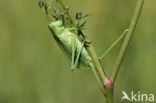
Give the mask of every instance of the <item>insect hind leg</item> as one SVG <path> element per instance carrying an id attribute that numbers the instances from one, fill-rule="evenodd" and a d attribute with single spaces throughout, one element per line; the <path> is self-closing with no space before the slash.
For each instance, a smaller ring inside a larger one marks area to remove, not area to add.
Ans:
<path id="1" fill-rule="evenodd" d="M 108 48 L 103 54 L 101 57 L 99 57 L 100 60 L 104 58 L 104 57 L 116 44 L 126 35 L 129 30 L 130 29 L 125 29 L 127 30 L 123 30 L 125 31 L 114 41 L 110 47 L 108 47 Z"/>
<path id="2" fill-rule="evenodd" d="M 79 63 L 80 57 L 85 44 L 85 41 L 83 41 L 81 47 L 80 46 L 80 51 L 79 51 L 75 61 L 74 68 L 76 68 Z"/>
<path id="3" fill-rule="evenodd" d="M 77 68 L 77 66 L 79 63 L 80 58 L 82 50 L 83 50 L 85 43 L 85 41 L 83 41 L 79 51 L 78 50 L 78 54 L 76 51 L 78 48 L 77 47 L 76 40 L 73 36 L 72 41 L 72 59 L 71 70 L 73 70 Z M 76 57 L 76 58 L 75 59 L 75 57 Z"/>
<path id="4" fill-rule="evenodd" d="M 76 42 L 75 44 L 76 40 L 72 35 L 71 39 L 72 51 L 72 57 L 71 61 L 72 59 L 71 64 L 71 70 L 72 70 L 76 69 L 74 67 L 75 58 L 76 52 Z"/>

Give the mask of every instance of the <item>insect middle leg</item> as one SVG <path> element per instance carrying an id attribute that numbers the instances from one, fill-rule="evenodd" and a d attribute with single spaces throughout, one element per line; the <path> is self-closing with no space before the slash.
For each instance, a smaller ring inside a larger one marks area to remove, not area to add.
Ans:
<path id="1" fill-rule="evenodd" d="M 77 53 L 78 47 L 77 49 L 78 45 L 77 47 L 78 44 L 76 42 L 76 38 L 74 35 L 72 38 L 72 59 L 71 70 L 73 70 L 77 68 L 77 66 L 79 63 L 80 56 L 82 51 L 84 47 L 85 41 L 82 41 L 82 43 L 79 51 Z M 75 57 L 76 57 L 76 58 L 75 59 Z"/>

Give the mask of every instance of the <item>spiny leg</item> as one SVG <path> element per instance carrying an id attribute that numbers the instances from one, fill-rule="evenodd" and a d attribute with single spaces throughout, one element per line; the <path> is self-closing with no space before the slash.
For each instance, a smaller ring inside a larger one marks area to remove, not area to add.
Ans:
<path id="1" fill-rule="evenodd" d="M 76 38 L 74 36 L 70 39 L 72 39 L 72 61 L 71 70 L 72 70 L 76 69 L 78 62 L 80 58 L 80 56 L 85 44 L 85 41 L 82 42 L 80 49 L 77 54 L 76 49 L 78 49 L 77 46 L 76 42 Z M 76 60 L 75 58 L 76 55 Z"/>
<path id="2" fill-rule="evenodd" d="M 109 48 L 105 51 L 101 57 L 99 57 L 99 59 L 103 59 L 104 57 L 115 45 L 127 34 L 128 30 L 127 28 L 120 36 L 120 37 L 117 38 Z"/>
<path id="3" fill-rule="evenodd" d="M 76 45 L 75 40 L 76 40 L 73 35 L 71 38 L 72 51 L 72 59 L 71 63 L 72 61 L 71 66 L 71 70 L 72 70 L 76 69 L 74 67 L 75 56 L 76 52 L 75 54 L 76 50 Z"/>
<path id="4" fill-rule="evenodd" d="M 84 47 L 85 41 L 82 41 L 82 45 L 79 52 L 78 51 L 78 55 L 77 55 L 75 63 L 73 68 L 77 68 L 76 67 L 80 58 L 81 53 Z"/>

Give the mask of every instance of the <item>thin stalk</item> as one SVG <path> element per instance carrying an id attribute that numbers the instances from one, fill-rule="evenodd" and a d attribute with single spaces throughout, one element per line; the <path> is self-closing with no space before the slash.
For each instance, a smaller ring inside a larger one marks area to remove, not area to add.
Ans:
<path id="1" fill-rule="evenodd" d="M 120 66 L 122 62 L 128 46 L 131 39 L 134 33 L 136 26 L 137 23 L 141 12 L 143 6 L 144 0 L 138 0 L 136 8 L 132 19 L 131 22 L 130 27 L 129 25 L 129 30 L 126 36 L 121 48 L 115 63 L 114 68 L 112 74 L 110 78 L 113 82 L 114 83 L 116 78 L 119 71 Z M 106 99 L 106 103 L 113 103 L 113 88 L 106 88 L 106 96 L 107 94 Z"/>
<path id="2" fill-rule="evenodd" d="M 92 45 L 90 43 L 89 46 L 86 47 L 86 49 L 90 56 L 94 65 L 97 70 L 98 74 L 99 74 L 101 79 L 102 79 L 103 83 L 103 86 L 111 84 L 113 82 L 109 81 L 109 80 L 105 73 L 104 72 L 103 68 L 101 64 L 95 51 Z M 67 14 L 72 21 L 72 22 L 75 26 L 76 23 L 72 16 L 68 13 L 70 12 L 67 12 Z M 67 10 L 68 9 L 62 1 L 63 0 L 59 0 L 63 8 Z M 79 35 L 77 36 L 81 38 Z M 87 41 L 89 41 L 88 39 Z"/>
<path id="3" fill-rule="evenodd" d="M 100 76 L 100 78 L 101 78 L 103 82 L 103 86 L 109 85 L 113 85 L 112 84 L 111 80 L 110 82 L 109 79 L 106 75 L 101 64 L 95 51 L 92 45 L 91 44 L 87 47 L 86 48 L 86 49 L 91 58 L 94 65 L 97 71 Z"/>
<path id="4" fill-rule="evenodd" d="M 143 6 L 144 0 L 138 0 L 137 4 L 133 17 L 131 21 L 131 23 L 129 27 L 129 31 L 126 36 L 124 41 L 123 42 L 123 43 L 117 58 L 116 61 L 116 63 L 115 63 L 113 71 L 111 77 L 111 79 L 114 83 L 116 78 L 116 77 L 118 73 L 120 66 L 122 62 L 128 46 L 131 39 L 134 33 L 136 26 L 137 23 L 141 12 Z"/>
<path id="5" fill-rule="evenodd" d="M 113 103 L 113 97 L 114 91 L 113 93 L 113 88 L 106 88 L 106 95 L 107 93 L 106 99 L 106 103 Z"/>

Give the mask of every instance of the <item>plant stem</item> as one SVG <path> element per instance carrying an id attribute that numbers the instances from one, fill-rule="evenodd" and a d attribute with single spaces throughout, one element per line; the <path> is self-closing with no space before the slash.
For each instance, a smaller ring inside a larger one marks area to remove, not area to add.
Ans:
<path id="1" fill-rule="evenodd" d="M 90 56 L 95 67 L 97 71 L 100 76 L 100 78 L 101 78 L 103 82 L 103 86 L 111 84 L 109 85 L 113 85 L 111 83 L 113 82 L 109 81 L 109 80 L 105 73 L 104 72 L 103 68 L 101 64 L 95 51 L 92 45 L 90 43 L 89 46 L 86 47 L 86 49 Z M 67 14 L 71 20 L 74 25 L 76 24 L 74 19 L 73 18 L 69 13 L 68 11 Z M 63 2 L 61 1 L 63 0 L 59 0 L 61 4 L 64 9 L 68 9 L 67 8 Z M 77 36 L 80 38 L 81 38 L 78 34 Z M 90 40 L 85 40 L 88 41 Z"/>
<path id="2" fill-rule="evenodd" d="M 141 12 L 143 6 L 144 0 L 138 0 L 137 5 L 135 10 L 134 15 L 131 21 L 131 23 L 129 27 L 129 31 L 126 36 L 121 48 L 117 58 L 116 61 L 116 63 L 115 63 L 113 71 L 111 77 L 111 79 L 114 83 L 116 78 L 116 77 L 118 73 L 119 69 L 125 54 L 130 41 L 134 33 L 136 26 L 137 23 Z"/>
<path id="3" fill-rule="evenodd" d="M 141 11 L 143 6 L 144 0 L 138 0 L 137 4 L 133 17 L 131 21 L 131 23 L 129 27 L 129 30 L 126 36 L 121 48 L 117 58 L 116 61 L 115 65 L 114 66 L 113 72 L 110 78 L 113 82 L 114 83 L 119 70 L 121 64 L 125 54 L 130 41 L 132 37 L 136 27 L 136 25 L 138 21 Z M 106 99 L 106 103 L 113 103 L 113 88 L 106 88 L 106 96 L 107 94 Z"/>
<path id="4" fill-rule="evenodd" d="M 101 79 L 102 79 L 104 87 L 106 84 L 107 86 L 107 80 L 109 80 L 104 72 L 104 71 L 100 62 L 93 47 L 92 45 L 88 45 L 90 46 L 86 47 L 86 49 L 91 58 L 93 63 L 99 74 Z"/>
<path id="5" fill-rule="evenodd" d="M 113 103 L 113 88 L 106 88 L 106 95 L 107 93 L 106 99 L 106 103 Z"/>

